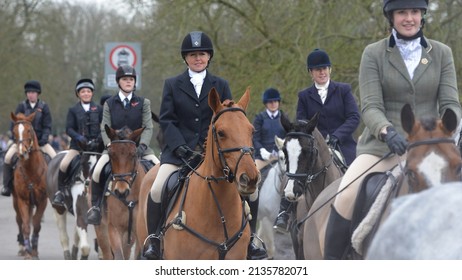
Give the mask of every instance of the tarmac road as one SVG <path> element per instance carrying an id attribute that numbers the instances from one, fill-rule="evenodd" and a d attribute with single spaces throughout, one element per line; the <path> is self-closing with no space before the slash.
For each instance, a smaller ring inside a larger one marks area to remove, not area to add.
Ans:
<path id="1" fill-rule="evenodd" d="M 15 221 L 15 214 L 12 203 L 12 197 L 6 197 L 0 196 L 0 260 L 21 260 L 24 258 L 17 255 L 19 248 L 16 241 L 18 232 L 18 228 Z M 52 208 L 49 202 L 44 215 L 41 229 L 38 248 L 40 260 L 63 260 L 64 258 L 59 239 L 59 235 Z M 290 237 L 288 234 L 278 234 L 275 234 L 277 246 L 275 260 L 291 260 L 295 259 L 292 248 Z M 89 230 L 90 243 L 92 248 L 89 258 L 91 260 L 98 260 L 97 252 L 93 248 L 95 236 L 94 228 L 90 225 Z M 68 213 L 67 222 L 68 233 L 71 241 L 73 240 L 73 216 Z"/>

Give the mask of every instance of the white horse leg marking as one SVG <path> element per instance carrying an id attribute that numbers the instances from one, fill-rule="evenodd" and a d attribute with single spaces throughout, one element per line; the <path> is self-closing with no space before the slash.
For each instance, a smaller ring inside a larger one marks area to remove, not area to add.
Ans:
<path id="1" fill-rule="evenodd" d="M 302 148 L 298 139 L 291 139 L 286 143 L 286 147 L 288 158 L 289 165 L 288 168 L 288 172 L 293 174 L 296 173 L 298 166 L 298 162 L 300 154 L 301 154 Z M 286 198 L 292 201 L 295 200 L 296 196 L 295 196 L 293 188 L 294 188 L 294 180 L 290 179 L 287 184 L 284 190 Z"/>
<path id="2" fill-rule="evenodd" d="M 66 253 L 66 251 L 70 253 L 69 244 L 69 237 L 67 232 L 66 223 L 67 217 L 67 212 L 64 212 L 61 216 L 55 209 L 54 211 L 54 215 L 58 229 L 59 232 L 60 242 L 64 252 Z"/>
<path id="3" fill-rule="evenodd" d="M 447 168 L 447 163 L 444 158 L 434 152 L 432 152 L 426 156 L 418 166 L 418 171 L 424 175 L 426 181 L 429 186 L 433 186 L 438 185 L 442 183 L 443 176 L 442 171 Z"/>

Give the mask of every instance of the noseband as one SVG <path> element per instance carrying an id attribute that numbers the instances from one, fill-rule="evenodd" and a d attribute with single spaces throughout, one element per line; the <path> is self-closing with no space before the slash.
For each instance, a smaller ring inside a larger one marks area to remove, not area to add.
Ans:
<path id="1" fill-rule="evenodd" d="M 223 179 L 226 179 L 229 183 L 233 182 L 235 178 L 235 174 L 237 174 L 238 167 L 240 162 L 244 155 L 248 155 L 252 156 L 255 148 L 245 146 L 225 149 L 221 149 L 219 144 L 218 137 L 215 125 L 215 123 L 222 114 L 226 112 L 238 111 L 246 115 L 245 111 L 238 107 L 231 107 L 223 110 L 217 113 L 212 120 L 212 128 L 213 140 L 217 147 L 219 157 L 223 168 L 223 172 L 224 176 Z M 224 155 L 226 153 L 237 152 L 235 151 L 240 151 L 240 155 L 238 160 L 236 164 L 234 174 L 228 164 Z M 217 179 L 222 179 L 220 178 L 214 178 Z M 213 148 L 212 151 L 213 153 Z"/>

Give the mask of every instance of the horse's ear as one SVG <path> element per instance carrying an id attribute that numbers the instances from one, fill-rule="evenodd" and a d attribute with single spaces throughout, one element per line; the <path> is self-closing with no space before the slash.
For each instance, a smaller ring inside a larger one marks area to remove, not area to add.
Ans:
<path id="1" fill-rule="evenodd" d="M 405 104 L 402 109 L 401 112 L 401 121 L 403 129 L 409 134 L 410 134 L 415 123 L 415 117 L 410 104 Z"/>
<path id="2" fill-rule="evenodd" d="M 238 103 L 239 106 L 245 111 L 246 111 L 248 104 L 250 100 L 250 87 L 247 87 L 246 91 L 240 99 Z"/>
<path id="3" fill-rule="evenodd" d="M 305 132 L 310 133 L 314 130 L 314 128 L 317 126 L 320 114 L 320 112 L 318 112 L 310 119 L 305 127 L 307 131 Z"/>
<path id="4" fill-rule="evenodd" d="M 275 136 L 275 143 L 278 148 L 278 149 L 282 149 L 284 143 L 284 139 L 280 138 L 276 135 Z"/>
<path id="5" fill-rule="evenodd" d="M 12 112 L 11 111 L 11 115 L 9 116 L 11 116 L 11 120 L 14 122 L 16 122 L 17 119 L 15 114 Z"/>
<path id="6" fill-rule="evenodd" d="M 214 113 L 218 112 L 221 105 L 221 101 L 220 100 L 219 95 L 215 88 L 213 87 L 210 91 L 208 97 L 208 102 L 210 107 L 213 111 Z"/>
<path id="7" fill-rule="evenodd" d="M 116 136 L 116 131 L 108 126 L 106 123 L 104 127 L 106 132 L 106 133 L 111 140 L 114 140 L 117 135 Z"/>
<path id="8" fill-rule="evenodd" d="M 141 137 L 142 132 L 144 131 L 146 127 L 142 127 L 142 128 L 137 129 L 134 131 L 133 132 L 130 136 L 130 140 L 134 141 L 134 142 L 138 143 Z"/>
<path id="9" fill-rule="evenodd" d="M 32 122 L 34 119 L 36 115 L 36 112 L 34 112 L 32 113 L 26 117 L 26 120 L 30 122 Z"/>
<path id="10" fill-rule="evenodd" d="M 282 113 L 280 118 L 281 124 L 283 127 L 285 131 L 285 132 L 289 132 L 293 129 L 293 125 L 290 121 L 288 117 L 285 113 Z"/>
<path id="11" fill-rule="evenodd" d="M 442 118 L 442 122 L 446 130 L 451 133 L 454 132 L 457 127 L 457 117 L 454 111 L 450 109 L 447 109 L 444 113 Z"/>

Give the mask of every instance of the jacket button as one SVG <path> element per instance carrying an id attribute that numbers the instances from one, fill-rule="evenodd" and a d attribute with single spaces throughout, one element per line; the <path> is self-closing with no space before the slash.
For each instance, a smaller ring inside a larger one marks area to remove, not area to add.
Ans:
<path id="1" fill-rule="evenodd" d="M 199 118 L 195 118 L 195 121 L 198 122 L 199 120 Z"/>

